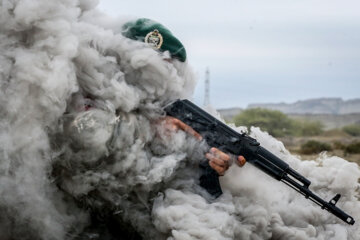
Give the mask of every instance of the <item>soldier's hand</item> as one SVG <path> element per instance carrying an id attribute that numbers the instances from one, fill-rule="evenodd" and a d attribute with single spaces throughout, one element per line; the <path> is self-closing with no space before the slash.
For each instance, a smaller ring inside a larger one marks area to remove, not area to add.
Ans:
<path id="1" fill-rule="evenodd" d="M 209 164 L 219 175 L 223 176 L 228 168 L 229 168 L 232 162 L 236 162 L 241 168 L 246 162 L 245 158 L 242 156 L 234 157 L 236 156 L 231 156 L 214 147 L 204 156 L 209 160 Z M 166 128 L 171 131 L 183 130 L 193 136 L 198 140 L 202 140 L 201 135 L 188 125 L 176 118 L 167 116 L 160 121 L 164 121 Z"/>
<path id="2" fill-rule="evenodd" d="M 235 157 L 225 153 L 218 149 L 213 147 L 210 150 L 205 156 L 209 161 L 209 165 L 221 176 L 223 176 L 228 168 L 229 168 L 232 162 L 234 161 L 239 165 L 237 166 L 243 167 L 246 162 L 245 158 L 242 156 Z"/>
<path id="3" fill-rule="evenodd" d="M 202 138 L 200 134 L 198 133 L 192 128 L 191 127 L 180 120 L 176 118 L 169 116 L 167 116 L 160 121 L 164 121 L 165 124 L 164 124 L 166 128 L 167 128 L 171 131 L 183 130 L 184 131 L 195 137 L 196 139 L 201 140 L 202 140 Z"/>

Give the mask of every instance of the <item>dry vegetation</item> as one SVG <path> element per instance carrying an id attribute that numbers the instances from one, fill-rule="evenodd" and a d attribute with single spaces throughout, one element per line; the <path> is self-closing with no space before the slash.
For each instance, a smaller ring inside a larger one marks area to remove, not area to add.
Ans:
<path id="1" fill-rule="evenodd" d="M 307 136 L 299 137 L 295 137 L 289 136 L 278 138 L 279 140 L 283 142 L 287 149 L 294 154 L 301 156 L 301 158 L 305 160 L 308 159 L 315 159 L 319 156 L 319 152 L 314 152 L 311 154 L 304 154 L 301 150 L 301 146 L 308 142 L 313 140 L 321 143 L 325 143 L 331 146 L 331 150 L 326 151 L 328 156 L 338 156 L 347 160 L 355 162 L 360 165 L 360 153 L 350 153 L 343 147 L 350 146 L 354 143 L 360 143 L 360 137 L 354 137 L 347 134 L 339 130 L 332 130 L 325 132 L 321 135 L 317 136 L 305 137 Z"/>
<path id="2" fill-rule="evenodd" d="M 360 166 L 360 124 L 354 124 L 348 125 L 340 129 L 335 129 L 324 131 L 324 126 L 322 122 L 316 121 L 293 119 L 279 111 L 257 108 L 246 110 L 234 117 L 233 122 L 238 126 L 256 126 L 269 133 L 283 142 L 287 149 L 288 149 L 293 153 L 302 157 L 302 159 L 314 159 L 318 157 L 319 153 L 326 151 L 329 156 L 335 155 L 351 161 L 357 162 Z"/>

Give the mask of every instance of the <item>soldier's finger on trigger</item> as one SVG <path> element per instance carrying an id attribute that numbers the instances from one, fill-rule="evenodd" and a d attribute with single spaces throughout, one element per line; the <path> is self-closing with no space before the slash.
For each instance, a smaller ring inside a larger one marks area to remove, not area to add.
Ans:
<path id="1" fill-rule="evenodd" d="M 222 167 L 221 167 L 213 162 L 210 161 L 209 164 L 220 176 L 223 176 L 225 172 L 225 169 Z"/>
<path id="2" fill-rule="evenodd" d="M 230 156 L 227 154 L 218 149 L 213 147 L 213 148 L 210 149 L 210 153 L 211 152 L 220 158 L 226 161 L 229 161 L 230 160 Z"/>
<path id="3" fill-rule="evenodd" d="M 208 160 L 213 163 L 219 166 L 223 167 L 227 167 L 227 165 L 228 165 L 226 161 L 225 161 L 210 153 L 206 153 L 206 155 L 205 155 Z"/>

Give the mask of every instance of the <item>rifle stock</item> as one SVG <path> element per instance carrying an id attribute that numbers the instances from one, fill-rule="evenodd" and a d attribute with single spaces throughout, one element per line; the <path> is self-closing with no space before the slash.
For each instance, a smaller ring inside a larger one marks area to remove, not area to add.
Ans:
<path id="1" fill-rule="evenodd" d="M 321 207 L 323 209 L 325 209 L 348 224 L 352 225 L 356 222 L 351 216 L 335 206 L 342 195 L 338 194 L 328 202 L 327 202 L 312 192 L 309 188 L 311 182 L 293 169 L 285 162 L 261 146 L 259 142 L 244 133 L 238 133 L 188 100 L 178 100 L 164 108 L 167 115 L 177 118 L 190 126 L 202 136 L 209 146 L 218 148 L 223 151 L 235 155 L 241 155 L 245 157 L 247 161 L 277 180 L 281 181 Z"/>

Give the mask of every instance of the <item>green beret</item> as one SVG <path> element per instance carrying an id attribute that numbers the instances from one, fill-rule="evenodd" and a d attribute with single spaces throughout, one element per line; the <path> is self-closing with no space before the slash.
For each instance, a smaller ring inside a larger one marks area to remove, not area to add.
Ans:
<path id="1" fill-rule="evenodd" d="M 176 58 L 185 63 L 186 57 L 186 50 L 182 44 L 166 27 L 159 23 L 149 19 L 142 18 L 137 20 L 125 23 L 122 28 L 122 34 L 126 37 L 131 39 L 148 43 L 154 48 L 163 51 L 169 51 L 172 57 Z"/>

